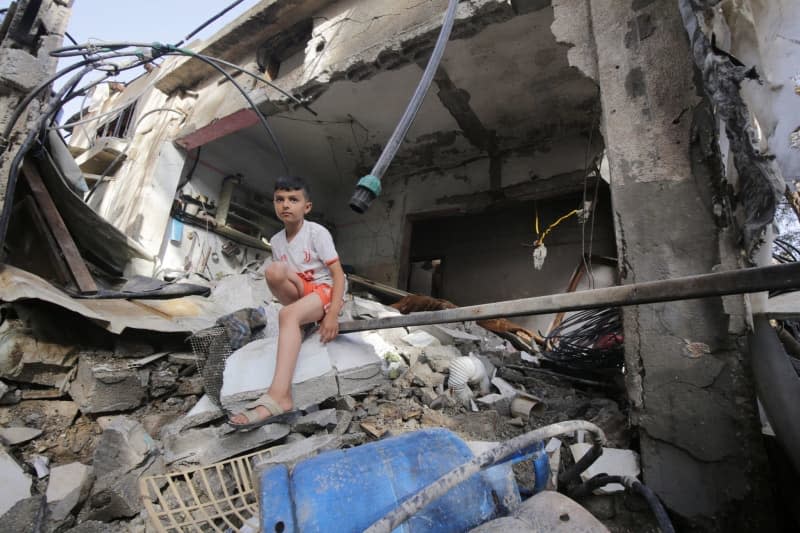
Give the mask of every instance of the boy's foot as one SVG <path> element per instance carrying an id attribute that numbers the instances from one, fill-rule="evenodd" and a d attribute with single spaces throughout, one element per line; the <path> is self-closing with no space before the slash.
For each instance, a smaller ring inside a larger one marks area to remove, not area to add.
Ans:
<path id="1" fill-rule="evenodd" d="M 270 423 L 278 422 L 285 419 L 296 412 L 292 408 L 291 402 L 279 402 L 273 399 L 267 392 L 254 401 L 246 405 L 248 409 L 240 414 L 232 416 L 229 420 L 229 424 L 236 429 L 243 430 L 254 429 Z"/>

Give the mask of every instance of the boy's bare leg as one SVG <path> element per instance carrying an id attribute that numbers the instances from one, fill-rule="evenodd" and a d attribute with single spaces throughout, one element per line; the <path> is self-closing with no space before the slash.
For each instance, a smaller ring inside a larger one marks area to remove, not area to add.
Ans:
<path id="1" fill-rule="evenodd" d="M 272 295 L 276 297 L 282 305 L 287 306 L 299 300 L 302 296 L 303 290 L 303 286 L 299 277 L 283 262 L 274 261 L 269 264 L 265 271 L 265 279 Z"/>
<path id="2" fill-rule="evenodd" d="M 324 315 L 322 301 L 317 293 L 312 293 L 282 308 L 279 313 L 279 330 L 277 356 L 275 372 L 268 393 L 284 410 L 290 410 L 294 406 L 291 394 L 291 384 L 302 341 L 300 327 L 305 324 L 320 320 Z M 272 415 L 264 406 L 258 406 L 255 411 L 261 419 L 266 418 Z M 249 420 L 242 414 L 230 418 L 234 424 L 245 424 Z"/>

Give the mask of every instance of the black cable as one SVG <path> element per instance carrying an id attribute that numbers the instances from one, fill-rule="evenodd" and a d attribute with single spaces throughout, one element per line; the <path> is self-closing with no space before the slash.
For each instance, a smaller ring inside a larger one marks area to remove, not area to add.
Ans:
<path id="1" fill-rule="evenodd" d="M 640 495 L 645 499 L 653 512 L 660 528 L 663 533 L 675 533 L 674 527 L 665 509 L 660 501 L 653 491 L 634 477 L 630 476 L 619 476 L 603 474 L 598 474 L 569 492 L 569 496 L 574 499 L 579 499 L 588 496 L 595 490 L 612 483 L 622 484 L 627 489 Z"/>
<path id="2" fill-rule="evenodd" d="M 621 368 L 624 358 L 622 325 L 618 308 L 605 308 L 580 312 L 571 316 L 546 336 L 546 349 L 542 354 L 545 359 L 559 366 L 579 370 L 588 370 Z"/>
<path id="3" fill-rule="evenodd" d="M 5 198 L 7 199 L 0 214 L 0 243 L 5 243 L 5 239 L 12 209 L 12 199 L 14 194 L 18 176 L 25 156 L 31 148 L 38 137 L 40 132 L 40 127 L 35 128 L 31 128 L 13 159 L 11 163 L 6 187 Z M 55 114 L 60 107 L 62 97 L 73 83 L 75 79 L 80 79 L 86 74 L 94 70 L 95 66 L 86 66 L 79 72 L 73 76 L 58 93 L 51 98 L 50 102 L 43 113 L 40 119 L 40 124 L 46 124 L 54 113 Z"/>
<path id="4" fill-rule="evenodd" d="M 190 33 L 180 41 L 173 46 L 178 47 L 193 37 L 198 33 L 227 13 L 232 9 L 242 3 L 245 0 L 237 0 L 231 4 L 223 10 L 212 17 L 206 21 Z"/>
<path id="5" fill-rule="evenodd" d="M 581 473 L 582 473 L 592 465 L 603 453 L 603 443 L 595 442 L 590 450 L 586 453 L 574 464 L 562 472 L 558 477 L 558 482 L 559 486 L 565 486 L 578 480 Z"/>

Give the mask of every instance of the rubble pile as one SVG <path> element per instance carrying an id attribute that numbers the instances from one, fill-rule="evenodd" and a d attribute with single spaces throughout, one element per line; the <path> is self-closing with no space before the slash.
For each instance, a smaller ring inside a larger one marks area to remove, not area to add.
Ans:
<path id="1" fill-rule="evenodd" d="M 304 341 L 295 375 L 294 396 L 301 413 L 283 423 L 267 425 L 253 431 L 237 432 L 226 423 L 225 411 L 235 411 L 269 386 L 277 327 L 267 326 L 264 338 L 250 342 L 232 354 L 226 364 L 219 406 L 204 393 L 204 377 L 184 337 L 154 335 L 150 343 L 139 333 L 135 338 L 98 334 L 44 335 L 41 325 L 55 320 L 52 309 L 34 312 L 16 305 L 7 309 L 0 331 L 0 476 L 8 487 L 0 496 L 0 530 L 16 530 L 14 523 L 40 524 L 40 531 L 154 531 L 146 507 L 162 513 L 178 497 L 159 480 L 156 493 L 146 504 L 140 494 L 140 480 L 188 468 L 203 467 L 259 451 L 261 463 L 295 462 L 323 450 L 356 446 L 369 441 L 424 428 L 447 427 L 468 441 L 498 442 L 551 422 L 577 418 L 594 422 L 606 431 L 611 447 L 628 448 L 631 442 L 621 391 L 604 382 L 594 386 L 537 368 L 534 358 L 474 323 L 390 329 L 341 336 L 324 346 L 316 333 Z M 367 298 L 352 297 L 345 309 L 352 318 L 382 318 L 399 312 Z M 608 497 L 593 505 L 608 524 L 632 512 L 645 514 L 635 519 L 648 521 L 646 507 L 633 508 Z M 521 486 L 533 486 L 531 466 L 515 465 Z M 268 325 L 277 315 L 277 304 L 266 305 Z M 567 452 L 561 454 L 563 464 L 571 461 Z"/>

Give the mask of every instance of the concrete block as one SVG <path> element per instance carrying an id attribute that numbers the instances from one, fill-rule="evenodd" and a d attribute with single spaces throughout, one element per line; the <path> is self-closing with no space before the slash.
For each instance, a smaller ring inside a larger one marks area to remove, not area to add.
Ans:
<path id="1" fill-rule="evenodd" d="M 24 443 L 34 439 L 38 437 L 42 434 L 41 430 L 33 428 L 17 427 L 13 427 L 11 428 L 0 428 L 0 441 L 4 441 L 6 444 L 11 446 Z"/>
<path id="2" fill-rule="evenodd" d="M 368 391 L 389 381 L 382 373 L 382 359 L 377 354 L 374 346 L 365 340 L 363 334 L 346 334 L 340 336 L 335 340 L 327 345 L 331 363 L 336 370 L 340 395 L 356 394 Z"/>
<path id="3" fill-rule="evenodd" d="M 461 352 L 453 346 L 448 345 L 446 346 L 429 346 L 423 349 L 423 355 L 421 360 L 428 363 L 434 371 L 443 373 L 449 371 L 450 364 L 453 360 L 462 356 Z"/>
<path id="4" fill-rule="evenodd" d="M 134 409 L 140 406 L 146 398 L 149 378 L 149 370 L 128 368 L 125 361 L 109 357 L 97 356 L 83 356 L 79 362 L 77 374 L 69 389 L 70 396 L 78 403 L 82 412 L 87 413 L 95 413 L 116 412 Z"/>
<path id="5" fill-rule="evenodd" d="M 424 348 L 430 346 L 437 345 L 441 345 L 440 341 L 437 338 L 423 330 L 418 330 L 403 337 L 402 340 L 411 346 Z"/>
<path id="6" fill-rule="evenodd" d="M 381 364 L 376 363 L 367 366 L 352 370 L 339 372 L 337 376 L 338 388 L 339 394 L 347 394 L 349 395 L 367 392 L 390 381 L 383 373 Z"/>
<path id="7" fill-rule="evenodd" d="M 181 433 L 180 432 L 193 427 L 200 426 L 221 418 L 225 416 L 224 412 L 212 402 L 208 395 L 204 395 L 190 410 L 187 414 L 174 422 L 166 425 L 160 430 L 160 435 L 163 439 L 165 435 Z"/>
<path id="8" fill-rule="evenodd" d="M 149 435 L 141 424 L 132 419 L 122 416 L 114 418 L 106 430 L 102 433 L 96 447 L 93 459 L 94 472 L 98 479 L 111 473 L 128 472 L 140 466 L 156 449 L 155 441 Z"/>
<path id="9" fill-rule="evenodd" d="M 9 532 L 24 532 L 33 531 L 32 526 L 37 523 L 37 519 L 43 512 L 42 507 L 47 505 L 41 496 L 34 496 L 19 501 L 4 513 L 0 513 L 0 531 Z"/>
<path id="10" fill-rule="evenodd" d="M 31 489 L 32 481 L 24 472 L 22 468 L 12 456 L 2 447 L 0 447 L 0 479 L 4 488 L 0 492 L 0 517 L 4 514 L 18 502 L 31 496 Z"/>
<path id="11" fill-rule="evenodd" d="M 76 462 L 70 464 L 54 467 L 51 472 L 46 494 L 51 520 L 58 521 L 65 520 L 75 507 L 87 498 L 93 481 L 92 467 Z"/>
<path id="12" fill-rule="evenodd" d="M 305 435 L 312 435 L 317 432 L 334 428 L 337 424 L 337 415 L 335 409 L 326 409 L 319 411 L 313 412 L 301 417 L 294 422 L 292 426 L 292 430 Z"/>
<path id="13" fill-rule="evenodd" d="M 188 430 L 176 435 L 170 435 L 164 438 L 165 459 L 168 464 L 179 462 L 183 464 L 197 464 L 208 465 L 237 456 L 288 436 L 289 426 L 282 424 L 269 424 L 255 430 L 244 432 L 237 432 L 227 425 L 222 426 Z"/>
<path id="14" fill-rule="evenodd" d="M 235 352 L 228 358 L 224 372 L 221 394 L 224 403 L 226 397 L 234 396 L 241 393 L 266 390 L 271 383 L 274 372 L 277 348 L 277 338 L 267 338 L 251 342 Z M 318 336 L 314 336 L 302 344 L 292 384 L 299 384 L 322 376 L 332 371 L 327 349 L 319 340 Z"/>

